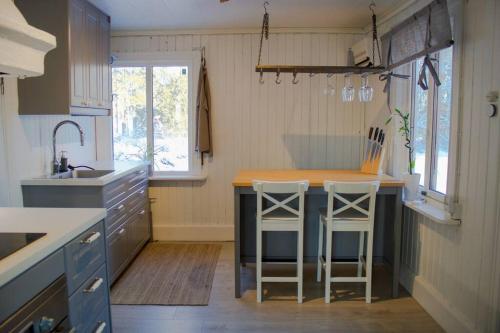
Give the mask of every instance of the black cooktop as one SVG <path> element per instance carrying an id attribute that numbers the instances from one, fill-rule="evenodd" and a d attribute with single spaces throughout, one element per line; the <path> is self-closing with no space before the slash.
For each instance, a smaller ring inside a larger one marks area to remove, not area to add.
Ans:
<path id="1" fill-rule="evenodd" d="M 0 260 L 10 255 L 26 246 L 35 241 L 46 235 L 46 233 L 6 233 L 0 232 Z"/>

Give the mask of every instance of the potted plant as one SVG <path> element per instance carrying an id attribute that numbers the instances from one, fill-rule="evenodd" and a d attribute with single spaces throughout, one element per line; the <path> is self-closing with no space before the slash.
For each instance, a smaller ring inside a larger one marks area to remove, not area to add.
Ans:
<path id="1" fill-rule="evenodd" d="M 413 149 L 411 140 L 410 123 L 410 113 L 404 113 L 400 110 L 396 108 L 394 114 L 387 120 L 386 125 L 391 121 L 393 116 L 397 116 L 400 120 L 401 127 L 398 130 L 404 138 L 405 142 L 405 146 L 408 152 L 408 159 L 407 172 L 403 174 L 403 179 L 405 183 L 404 194 L 405 200 L 409 201 L 413 201 L 419 199 L 419 186 L 421 174 L 417 173 L 414 173 L 415 164 L 415 160 L 413 158 Z"/>

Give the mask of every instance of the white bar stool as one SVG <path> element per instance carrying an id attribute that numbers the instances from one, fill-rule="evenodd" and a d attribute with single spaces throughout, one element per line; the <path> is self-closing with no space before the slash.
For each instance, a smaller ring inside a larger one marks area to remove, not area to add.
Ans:
<path id="1" fill-rule="evenodd" d="M 309 183 L 308 181 L 282 182 L 273 182 L 253 180 L 253 188 L 257 193 L 256 235 L 256 253 L 257 287 L 257 302 L 262 302 L 262 282 L 296 282 L 298 285 L 298 303 L 302 303 L 303 277 L 303 245 L 304 223 L 304 199 Z M 262 277 L 262 233 L 267 231 L 293 231 L 297 232 L 297 277 Z M 277 200 L 274 195 L 290 194 L 283 200 Z M 265 209 L 262 202 L 266 200 L 273 204 L 273 205 Z M 298 198 L 298 210 L 291 206 L 292 202 Z"/>
<path id="2" fill-rule="evenodd" d="M 366 303 L 371 303 L 372 270 L 373 248 L 373 237 L 376 194 L 381 183 L 377 182 L 358 183 L 352 182 L 343 183 L 330 181 L 324 181 L 324 188 L 328 195 L 327 209 L 320 209 L 318 249 L 317 277 L 317 281 L 321 283 L 322 268 L 325 268 L 325 303 L 330 303 L 330 284 L 334 282 L 362 282 L 366 283 Z M 359 232 L 359 240 L 358 261 L 350 262 L 358 265 L 357 277 L 335 277 L 331 276 L 332 264 L 331 256 L 332 252 L 333 232 L 343 232 Z M 323 228 L 326 227 L 326 253 L 324 258 L 322 253 L 323 249 Z M 363 257 L 364 251 L 364 233 L 367 232 L 367 241 L 366 258 Z M 352 201 L 345 197 L 346 194 L 357 197 Z M 368 210 L 361 206 L 359 206 L 368 200 Z M 340 201 L 341 206 L 335 209 L 334 202 Z M 366 275 L 362 277 L 362 267 L 365 267 Z"/>

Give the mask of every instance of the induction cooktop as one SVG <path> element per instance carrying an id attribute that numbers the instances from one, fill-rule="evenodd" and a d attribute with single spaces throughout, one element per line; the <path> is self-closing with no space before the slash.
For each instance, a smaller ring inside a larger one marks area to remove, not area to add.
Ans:
<path id="1" fill-rule="evenodd" d="M 46 235 L 46 233 L 8 233 L 0 232 L 0 260 L 10 255 Z"/>

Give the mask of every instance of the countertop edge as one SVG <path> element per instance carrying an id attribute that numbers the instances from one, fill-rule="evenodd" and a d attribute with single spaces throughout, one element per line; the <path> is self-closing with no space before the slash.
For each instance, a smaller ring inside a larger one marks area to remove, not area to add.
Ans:
<path id="1" fill-rule="evenodd" d="M 59 238 L 43 248 L 43 251 L 37 251 L 18 262 L 12 267 L 7 269 L 6 271 L 0 274 L 0 288 L 41 261 L 59 249 L 79 235 L 102 220 L 106 217 L 106 211 L 103 207 L 102 209 L 92 208 L 93 209 L 100 210 L 100 212 L 84 222 L 83 222 L 76 227 L 65 233 Z"/>

